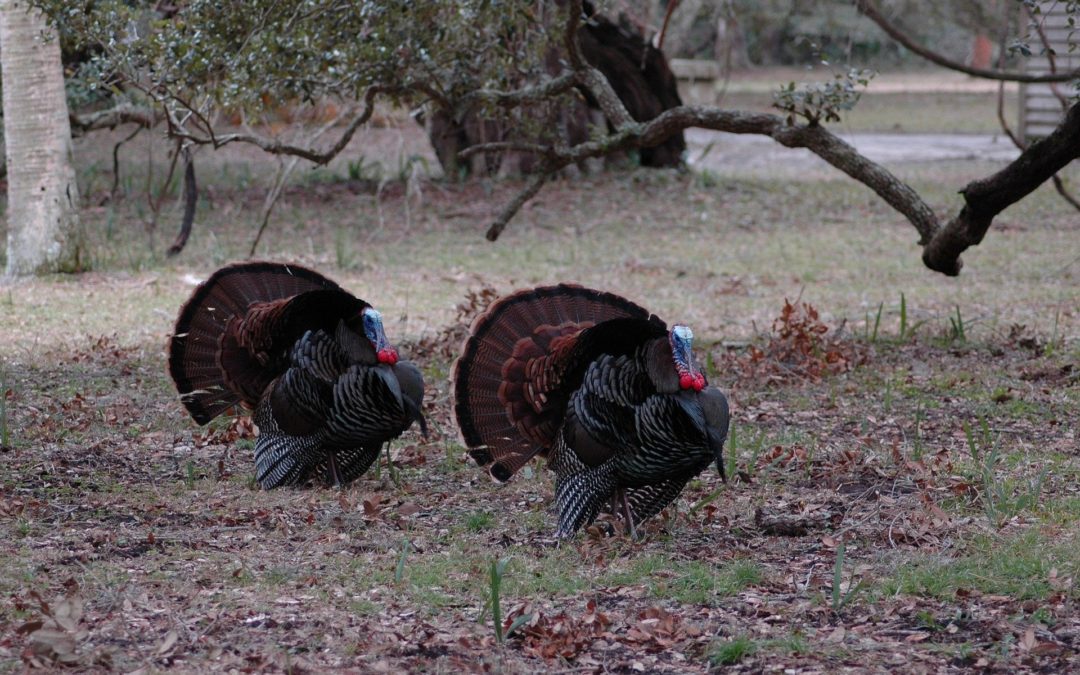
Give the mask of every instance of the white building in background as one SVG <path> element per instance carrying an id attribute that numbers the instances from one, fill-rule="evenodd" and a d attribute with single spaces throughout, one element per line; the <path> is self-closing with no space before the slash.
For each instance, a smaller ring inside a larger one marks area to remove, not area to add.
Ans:
<path id="1" fill-rule="evenodd" d="M 1053 51 L 1053 55 L 1047 54 L 1038 33 L 1033 30 L 1030 39 L 1030 45 L 1033 55 L 1025 60 L 1025 71 L 1029 73 L 1046 74 L 1053 72 L 1063 73 L 1080 68 L 1080 48 L 1069 51 L 1069 42 L 1080 43 L 1080 25 L 1069 27 L 1066 3 L 1057 1 L 1041 2 L 1041 13 L 1033 17 L 1042 30 L 1048 44 Z M 1043 83 L 1022 84 L 1020 90 L 1020 132 L 1024 141 L 1028 142 L 1047 135 L 1059 124 L 1070 101 L 1077 96 L 1076 82 L 1047 84 Z"/>

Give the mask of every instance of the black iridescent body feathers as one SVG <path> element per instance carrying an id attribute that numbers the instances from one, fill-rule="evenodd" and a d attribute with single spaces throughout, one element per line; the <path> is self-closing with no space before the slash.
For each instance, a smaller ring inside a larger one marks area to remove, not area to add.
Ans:
<path id="1" fill-rule="evenodd" d="M 415 421 L 425 425 L 420 411 L 424 386 L 419 370 L 409 361 L 400 361 L 383 330 L 381 316 L 371 306 L 314 271 L 294 265 L 254 261 L 222 267 L 197 288 L 181 310 L 170 345 L 169 369 L 185 407 L 200 425 L 239 404 L 251 409 L 259 431 L 255 454 L 257 480 L 263 488 L 300 484 L 320 474 L 339 486 L 362 475 L 377 457 L 384 443 L 398 436 Z"/>
<path id="2" fill-rule="evenodd" d="M 568 284 L 525 290 L 500 299 L 476 319 L 454 370 L 455 414 L 471 456 L 501 482 L 508 479 L 535 455 L 545 456 L 556 477 L 556 503 L 559 513 L 558 536 L 567 537 L 594 520 L 607 502 L 621 510 L 631 529 L 672 502 L 690 479 L 714 462 L 723 477 L 722 447 L 727 433 L 729 416 L 726 398 L 695 368 L 691 351 L 692 334 L 688 327 L 677 325 L 671 329 L 642 307 L 615 295 Z"/>

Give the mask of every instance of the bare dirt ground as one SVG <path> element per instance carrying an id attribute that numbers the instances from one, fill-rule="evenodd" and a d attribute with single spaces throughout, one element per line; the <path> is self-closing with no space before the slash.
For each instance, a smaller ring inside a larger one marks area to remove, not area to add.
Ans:
<path id="1" fill-rule="evenodd" d="M 78 147 L 95 271 L 79 277 L 36 280 L 0 287 L 0 634 L 0 671 L 261 672 L 1070 672 L 1080 669 L 1080 283 L 1079 218 L 1047 188 L 1004 213 L 955 280 L 922 269 L 910 226 L 861 187 L 825 170 L 802 178 L 742 171 L 743 162 L 691 174 L 629 170 L 554 182 L 529 205 L 494 246 L 480 232 L 519 185 L 481 181 L 456 186 L 399 173 L 409 156 L 428 153 L 413 127 L 389 125 L 366 134 L 331 169 L 301 172 L 272 218 L 259 255 L 314 265 L 383 310 L 392 339 L 425 370 L 430 439 L 408 432 L 374 470 L 347 488 L 258 491 L 251 481 L 252 426 L 242 416 L 198 429 L 186 416 L 164 371 L 164 347 L 178 308 L 197 280 L 249 248 L 271 164 L 243 153 L 207 157 L 199 176 L 207 191 L 189 249 L 176 261 L 160 257 L 176 215 L 170 198 L 155 226 L 142 181 L 165 175 L 160 146 L 129 147 L 119 197 L 109 202 L 111 142 L 87 140 Z M 554 547 L 551 477 L 540 465 L 500 487 L 468 463 L 451 419 L 447 377 L 466 324 L 487 298 L 522 286 L 570 280 L 623 293 L 667 319 L 691 322 L 711 381 L 730 395 L 734 422 L 726 449 L 730 483 L 707 471 L 633 542 L 611 516 L 565 545 Z M 999 160 L 955 159 L 892 165 L 941 213 L 957 207 L 956 188 L 1001 166 Z M 492 564 L 507 561 L 493 604 Z"/>

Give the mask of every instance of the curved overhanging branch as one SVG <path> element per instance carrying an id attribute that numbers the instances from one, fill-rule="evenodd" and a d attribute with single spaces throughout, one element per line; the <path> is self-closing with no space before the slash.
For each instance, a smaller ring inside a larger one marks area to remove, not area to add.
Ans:
<path id="1" fill-rule="evenodd" d="M 575 37 L 580 22 L 581 0 L 570 0 L 567 4 L 565 43 L 573 71 L 560 75 L 558 87 L 567 87 L 571 82 L 585 89 L 600 105 L 614 131 L 602 137 L 572 146 L 503 142 L 477 145 L 462 152 L 466 156 L 480 152 L 514 150 L 536 154 L 542 158 L 541 168 L 500 212 L 486 234 L 494 242 L 514 215 L 557 172 L 571 163 L 628 149 L 651 147 L 688 128 L 697 127 L 732 133 L 767 135 L 786 147 L 807 149 L 874 191 L 917 229 L 924 262 L 930 269 L 949 275 L 957 275 L 962 267 L 961 254 L 969 247 L 980 243 L 994 217 L 1006 207 L 1026 196 L 1080 154 L 1080 103 L 1074 104 L 1057 129 L 1048 137 L 1027 147 L 1018 159 L 993 176 L 969 184 L 962 191 L 966 206 L 944 226 L 918 193 L 879 164 L 860 154 L 855 148 L 815 122 L 791 125 L 781 116 L 697 106 L 681 106 L 667 110 L 647 123 L 634 121 L 605 77 L 582 60 Z M 881 15 L 869 0 L 855 0 L 858 7 L 892 37 L 916 53 L 942 65 L 980 77 L 1031 82 L 1051 82 L 1075 79 L 1080 72 L 1042 76 L 975 69 L 951 61 L 914 43 Z M 511 107 L 532 100 L 536 92 L 555 85 L 550 82 L 514 92 L 496 93 L 499 103 Z"/>
<path id="2" fill-rule="evenodd" d="M 578 72 L 568 70 L 555 77 L 545 81 L 540 84 L 511 91 L 505 91 L 489 89 L 480 89 L 463 96 L 457 104 L 456 109 L 459 113 L 469 109 L 474 103 L 483 102 L 509 108 L 552 99 L 570 90 L 579 84 Z"/>
<path id="3" fill-rule="evenodd" d="M 112 108 L 83 114 L 70 113 L 69 117 L 73 136 L 79 136 L 90 131 L 107 128 L 114 128 L 122 124 L 134 124 L 141 128 L 150 128 L 163 119 L 164 115 L 161 111 L 127 103 L 123 103 Z"/>
<path id="4" fill-rule="evenodd" d="M 498 143 L 484 144 L 467 149 L 464 154 L 511 149 L 529 152 L 544 156 L 548 175 L 570 164 L 592 157 L 604 156 L 620 150 L 655 146 L 674 134 L 691 127 L 703 128 L 738 134 L 756 134 L 768 136 L 787 147 L 808 149 L 829 163 L 870 188 L 909 220 L 920 234 L 920 243 L 929 242 L 938 230 L 938 221 L 933 212 L 914 190 L 883 167 L 862 155 L 852 146 L 820 125 L 789 125 L 783 117 L 771 114 L 728 110 L 699 106 L 680 106 L 666 111 L 649 122 L 627 124 L 616 132 L 602 138 L 567 147 Z M 489 229 L 489 238 L 494 239 L 503 228 Z M 540 188 L 530 182 L 527 189 L 534 194 Z M 499 218 L 504 227 L 507 213 L 505 208 Z M 525 202 L 515 198 L 511 203 L 519 208 Z"/>
<path id="5" fill-rule="evenodd" d="M 1028 146 L 1017 159 L 1000 171 L 986 178 L 971 182 L 961 190 L 966 205 L 947 225 L 939 230 L 924 248 L 923 261 L 929 268 L 951 275 L 958 274 L 962 265 L 959 256 L 964 250 L 981 242 L 994 217 L 1007 207 L 1025 197 L 1080 155 L 1080 103 L 1074 103 L 1060 124 L 1052 133 Z"/>
<path id="6" fill-rule="evenodd" d="M 917 192 L 882 166 L 862 155 L 852 146 L 818 124 L 789 125 L 784 118 L 772 114 L 725 110 L 698 106 L 682 106 L 668 110 L 649 122 L 628 124 L 605 137 L 568 147 L 513 144 L 513 149 L 535 153 L 544 157 L 543 167 L 500 213 L 487 232 L 488 239 L 494 241 L 517 211 L 534 196 L 548 179 L 563 167 L 586 158 L 604 156 L 620 150 L 654 146 L 675 133 L 691 127 L 705 128 L 729 133 L 766 135 L 786 147 L 807 149 L 869 188 L 907 219 L 920 234 L 919 244 L 924 246 L 923 261 L 931 269 L 949 275 L 957 275 L 962 267 L 961 254 L 969 247 L 980 243 L 993 218 L 1005 208 L 1030 193 L 1080 154 L 1080 106 L 1080 102 L 1073 106 L 1057 130 L 1046 138 L 1033 144 L 1006 168 L 991 177 L 971 183 L 962 190 L 966 204 L 958 215 L 942 227 L 938 218 Z M 509 149 L 505 142 L 469 147 L 468 153 Z"/>
<path id="7" fill-rule="evenodd" d="M 1010 126 L 1005 116 L 1004 105 L 1004 82 L 999 82 L 997 97 L 997 116 L 1000 128 L 1015 146 L 1018 150 L 1023 151 L 1027 146 L 1023 143 Z M 1080 211 L 1080 201 L 1070 193 L 1060 175 L 1054 174 L 1051 178 L 1054 188 L 1066 203 Z M 1048 38 L 1041 25 L 1036 24 L 1038 34 L 1046 52 L 1051 73 L 1057 72 L 1055 60 Z M 1061 102 L 1063 113 L 1068 111 L 1068 101 L 1055 85 L 1051 84 L 1050 88 L 1055 97 Z M 999 64 L 1004 61 L 1006 33 L 1003 29 L 999 44 Z M 1025 14 L 1031 17 L 1025 7 Z"/>
<path id="8" fill-rule="evenodd" d="M 953 60 L 918 43 L 887 19 L 882 14 L 871 0 L 856 0 L 855 4 L 859 11 L 872 21 L 888 35 L 909 50 L 923 58 L 946 68 L 977 77 L 988 79 L 1032 83 L 1068 82 L 1080 78 L 1080 68 L 1064 73 L 1038 75 L 1016 72 L 974 68 Z"/>
<path id="9" fill-rule="evenodd" d="M 374 111 L 375 97 L 380 94 L 391 93 L 391 89 L 374 84 L 365 91 L 362 108 L 354 114 L 345 129 L 333 145 L 323 150 L 285 143 L 277 139 L 251 134 L 237 133 L 217 136 L 212 134 L 200 135 L 191 132 L 173 116 L 169 115 L 170 136 L 182 139 L 196 145 L 212 145 L 215 149 L 231 143 L 245 143 L 254 145 L 271 154 L 293 156 L 308 160 L 318 165 L 326 164 L 339 154 L 349 143 L 357 130 L 369 120 Z M 211 126 L 206 122 L 206 128 Z"/>
<path id="10" fill-rule="evenodd" d="M 780 116 L 761 113 L 750 113 L 703 107 L 682 107 L 667 111 L 654 120 L 643 134 L 644 145 L 650 145 L 663 140 L 660 136 L 692 126 L 740 134 L 759 134 L 768 136 L 785 147 L 808 149 L 833 166 L 870 188 L 892 207 L 906 217 L 920 234 L 920 245 L 929 242 L 938 228 L 937 218 L 932 210 L 913 189 L 882 166 L 862 155 L 851 145 L 818 124 L 790 125 Z M 669 126 L 674 129 L 670 132 L 666 131 Z"/>

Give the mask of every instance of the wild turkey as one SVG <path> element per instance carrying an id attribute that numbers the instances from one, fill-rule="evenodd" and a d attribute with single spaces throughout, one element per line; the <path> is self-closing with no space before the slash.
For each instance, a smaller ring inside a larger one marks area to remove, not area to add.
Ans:
<path id="1" fill-rule="evenodd" d="M 658 512 L 675 499 L 688 481 L 713 462 L 724 479 L 722 448 L 730 422 L 726 398 L 696 369 L 691 351 L 692 331 L 681 324 L 671 329 L 644 308 L 616 295 L 567 284 L 520 291 L 497 301 L 476 319 L 453 371 L 456 417 L 472 458 L 499 481 L 506 481 L 535 455 L 545 456 L 556 477 L 557 536 L 564 539 L 594 520 L 606 502 L 622 512 L 633 537 L 635 525 Z"/>
<path id="2" fill-rule="evenodd" d="M 256 480 L 264 488 L 301 484 L 320 474 L 338 487 L 361 476 L 378 456 L 383 444 L 398 436 L 416 420 L 426 435 L 426 426 L 420 410 L 423 394 L 422 374 L 413 363 L 399 360 L 396 349 L 387 340 L 379 312 L 315 271 L 294 265 L 265 262 L 232 264 L 218 270 L 196 290 L 181 310 L 170 345 L 169 370 L 184 405 L 197 423 L 204 424 L 238 404 L 254 410 L 253 419 L 259 430 L 255 448 Z"/>

